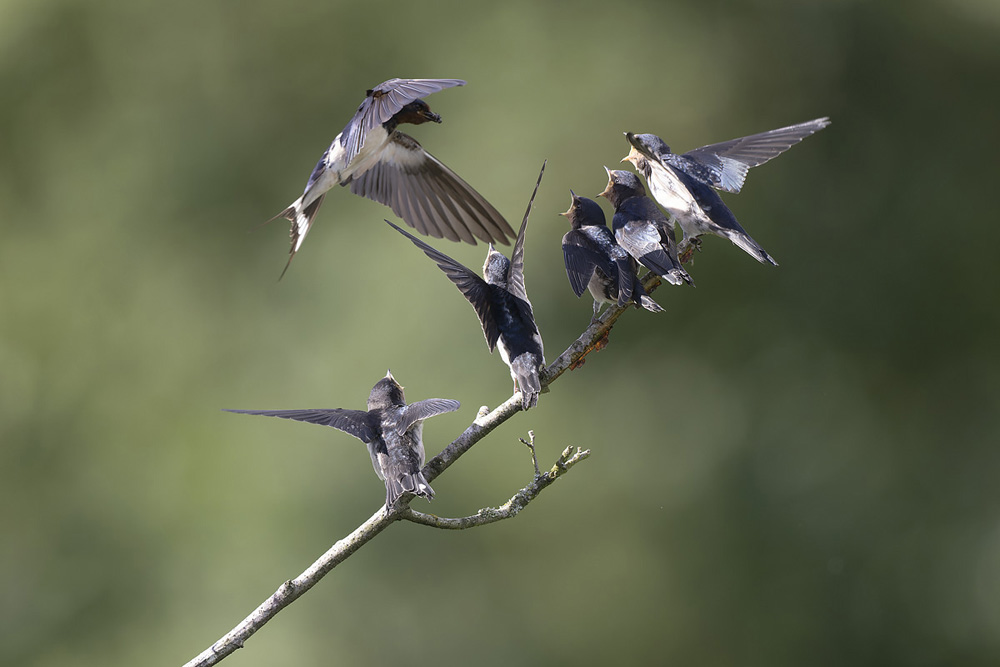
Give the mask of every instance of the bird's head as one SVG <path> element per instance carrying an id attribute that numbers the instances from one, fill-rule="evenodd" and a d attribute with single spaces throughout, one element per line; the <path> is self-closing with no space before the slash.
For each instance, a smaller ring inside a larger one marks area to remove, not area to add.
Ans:
<path id="1" fill-rule="evenodd" d="M 398 124 L 404 123 L 417 124 L 428 122 L 442 123 L 440 115 L 432 112 L 426 102 L 421 99 L 417 99 L 402 107 L 400 111 L 395 114 L 394 118 Z"/>
<path id="2" fill-rule="evenodd" d="M 648 158 L 657 158 L 671 153 L 670 147 L 661 138 L 656 135 L 646 133 L 642 134 L 634 134 L 630 132 L 625 133 L 626 138 L 631 145 L 632 149 L 627 159 L 631 157 L 633 153 L 637 153 Z"/>
<path id="3" fill-rule="evenodd" d="M 487 283 L 497 285 L 502 285 L 506 284 L 508 271 L 510 266 L 510 262 L 506 256 L 496 250 L 490 242 L 488 253 L 483 266 L 483 276 Z"/>
<path id="4" fill-rule="evenodd" d="M 606 167 L 604 167 L 608 175 L 608 184 L 603 192 L 598 195 L 606 198 L 617 209 L 620 203 L 628 198 L 645 194 L 645 190 L 635 173 L 622 170 L 611 170 Z"/>
<path id="5" fill-rule="evenodd" d="M 372 389 L 368 401 L 368 410 L 385 409 L 392 407 L 405 405 L 405 399 L 403 388 L 395 379 L 388 370 L 386 376 L 378 381 Z"/>
<path id="6" fill-rule="evenodd" d="M 568 219 L 575 230 L 582 226 L 595 225 L 606 225 L 606 219 L 603 211 L 599 205 L 594 201 L 588 198 L 578 196 L 571 190 L 571 195 L 572 199 L 570 207 L 566 212 L 560 214 Z"/>

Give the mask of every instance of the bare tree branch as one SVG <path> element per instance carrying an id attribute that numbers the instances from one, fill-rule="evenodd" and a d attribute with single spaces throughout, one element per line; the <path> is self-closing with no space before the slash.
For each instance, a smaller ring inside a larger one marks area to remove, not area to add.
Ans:
<path id="1" fill-rule="evenodd" d="M 572 452 L 572 448 L 566 448 L 551 470 L 539 475 L 499 508 L 485 508 L 473 516 L 453 519 L 443 518 L 410 510 L 409 504 L 415 496 L 406 493 L 390 508 L 383 507 L 351 533 L 336 543 L 299 576 L 285 582 L 264 602 L 238 625 L 207 649 L 187 663 L 183 667 L 203 667 L 215 664 L 244 645 L 247 640 L 280 611 L 315 585 L 324 576 L 392 523 L 401 519 L 445 529 L 461 529 L 494 522 L 514 516 L 541 491 L 578 462 L 590 455 L 589 450 Z M 427 462 L 422 472 L 429 482 L 434 480 L 475 444 L 522 409 L 520 393 L 516 393 L 492 411 L 483 406 L 472 424 L 439 454 Z M 541 373 L 544 390 L 567 370 L 578 367 L 588 353 L 601 347 L 616 320 L 624 313 L 627 307 L 612 306 Z M 643 281 L 648 293 L 660 284 L 659 277 L 649 273 Z"/>

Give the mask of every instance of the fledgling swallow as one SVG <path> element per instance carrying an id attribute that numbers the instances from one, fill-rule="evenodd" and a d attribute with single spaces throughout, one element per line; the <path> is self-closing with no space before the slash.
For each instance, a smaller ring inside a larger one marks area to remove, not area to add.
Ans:
<path id="1" fill-rule="evenodd" d="M 514 233 L 509 224 L 490 203 L 449 168 L 424 150 L 416 140 L 396 129 L 399 124 L 441 123 L 440 116 L 432 112 L 422 97 L 450 87 L 465 85 L 465 81 L 457 79 L 395 79 L 383 82 L 369 91 L 354 116 L 326 150 L 313 170 L 302 195 L 272 220 L 281 217 L 291 221 L 291 251 L 285 271 L 302 244 L 326 194 L 335 185 L 350 186 L 351 192 L 391 207 L 393 212 L 421 234 L 476 244 L 476 239 L 507 244 Z"/>
<path id="2" fill-rule="evenodd" d="M 515 393 L 520 389 L 524 411 L 535 406 L 541 391 L 540 371 L 544 364 L 543 341 L 534 319 L 532 307 L 525 289 L 523 262 L 525 231 L 532 204 L 544 171 L 544 162 L 515 241 L 510 261 L 490 245 L 483 269 L 483 279 L 463 265 L 433 248 L 387 220 L 385 221 L 410 240 L 437 264 L 473 306 L 480 320 L 490 352 L 498 347 L 502 360 L 509 367 Z"/>
<path id="3" fill-rule="evenodd" d="M 673 153 L 665 142 L 657 135 L 624 133 L 631 146 L 630 152 L 622 161 L 628 160 L 644 175 L 654 198 L 679 224 L 683 233 L 681 245 L 687 255 L 700 244 L 698 236 L 708 233 L 728 239 L 760 262 L 777 266 L 776 262 L 742 227 L 714 189 L 737 193 L 742 189 L 749 168 L 765 163 L 831 123 L 829 118 L 819 118 L 807 122 L 699 148 L 680 155 Z"/>
<path id="4" fill-rule="evenodd" d="M 599 311 L 603 303 L 616 303 L 621 307 L 631 302 L 652 312 L 664 311 L 646 292 L 637 276 L 635 260 L 619 245 L 606 225 L 606 219 L 603 211 L 597 203 L 590 199 L 578 196 L 571 190 L 572 201 L 569 209 L 561 214 L 569 220 L 572 228 L 563 236 L 562 245 L 567 276 L 574 292 L 579 298 L 585 290 L 589 290 L 594 300 L 592 321 L 596 320 Z"/>
<path id="5" fill-rule="evenodd" d="M 674 237 L 673 225 L 651 199 L 646 194 L 643 186 L 635 174 L 620 170 L 611 170 L 605 167 L 609 180 L 606 189 L 598 195 L 607 198 L 616 210 L 612 220 L 613 233 L 617 241 L 632 257 L 671 284 L 676 285 L 686 282 L 693 286 L 693 281 L 678 259 Z"/>
<path id="6" fill-rule="evenodd" d="M 435 493 L 421 472 L 426 457 L 422 437 L 423 420 L 459 409 L 460 404 L 458 400 L 433 398 L 406 405 L 403 389 L 389 371 L 386 376 L 378 381 L 371 391 L 367 404 L 367 411 L 343 409 L 269 410 L 226 410 L 235 413 L 271 416 L 330 426 L 358 438 L 367 445 L 374 470 L 386 486 L 386 508 L 390 507 L 404 491 L 431 500 Z"/>

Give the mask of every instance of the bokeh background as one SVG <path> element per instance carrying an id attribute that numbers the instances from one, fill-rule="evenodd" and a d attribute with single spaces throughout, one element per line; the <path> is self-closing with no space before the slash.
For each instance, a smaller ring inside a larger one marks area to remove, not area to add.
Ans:
<path id="1" fill-rule="evenodd" d="M 431 262 L 381 222 L 388 208 L 334 191 L 286 278 L 287 226 L 282 220 L 248 233 L 296 197 L 316 160 L 373 84 L 392 77 L 464 77 L 470 84 L 429 98 L 445 124 L 411 129 L 423 145 L 465 177 L 517 225 L 543 159 L 549 163 L 531 222 L 526 256 L 528 286 L 551 361 L 582 331 L 590 316 L 590 300 L 573 298 L 558 248 L 571 189 L 593 196 L 605 186 L 604 170 L 625 155 L 624 129 L 658 133 L 680 151 L 829 114 L 834 125 L 750 174 L 744 193 L 725 197 L 743 223 L 782 266 L 765 268 L 722 239 L 708 238 L 691 271 L 699 287 L 656 292 L 667 313 L 629 312 L 614 329 L 609 347 L 554 385 L 536 409 L 509 422 L 435 483 L 434 513 L 455 516 L 500 503 L 530 479 L 530 457 L 517 439 L 532 428 L 545 466 L 568 444 L 594 453 L 514 520 L 460 534 L 396 524 L 270 623 L 226 665 L 391 664 L 982 665 L 1000 662 L 1000 458 L 997 218 L 1000 7 L 994 0 L 671 2 L 402 3 L 4 0 L 0 16 L 0 663 L 15 665 L 179 665 L 204 649 L 379 507 L 384 494 L 360 442 L 312 425 L 222 413 L 221 408 L 362 407 L 372 384 L 390 367 L 412 400 L 436 396 L 460 398 L 463 410 L 428 422 L 424 438 L 434 454 L 469 424 L 480 404 L 494 406 L 510 395 L 508 372 L 487 350 L 472 310 Z M 434 242 L 469 266 L 480 267 L 485 248 Z"/>

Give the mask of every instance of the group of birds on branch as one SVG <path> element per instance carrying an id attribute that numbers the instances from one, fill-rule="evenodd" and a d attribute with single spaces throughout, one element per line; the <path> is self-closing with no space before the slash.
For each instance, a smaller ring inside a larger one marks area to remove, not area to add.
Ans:
<path id="1" fill-rule="evenodd" d="M 329 190 L 338 185 L 387 206 L 410 227 L 427 236 L 476 244 L 476 238 L 490 244 L 481 276 L 386 219 L 439 266 L 476 310 L 490 351 L 497 349 L 508 368 L 524 410 L 535 406 L 542 388 L 540 372 L 544 365 L 543 343 L 524 284 L 524 245 L 527 222 L 545 167 L 544 163 L 517 235 L 490 202 L 397 126 L 441 121 L 422 98 L 444 89 L 466 84 L 460 79 L 395 79 L 369 90 L 354 116 L 323 154 L 308 179 L 303 194 L 277 216 L 291 222 L 291 251 L 282 276 L 301 247 Z M 819 119 L 675 154 L 658 135 L 625 133 L 631 150 L 625 157 L 646 180 L 652 199 L 634 172 L 607 169 L 608 185 L 601 194 L 615 209 L 609 230 L 603 210 L 594 200 L 571 193 L 571 206 L 564 214 L 572 225 L 561 241 L 570 286 L 578 297 L 590 290 L 595 320 L 603 304 L 634 305 L 656 313 L 663 310 L 646 292 L 637 272 L 639 263 L 672 285 L 695 284 L 684 267 L 700 244 L 699 236 L 710 234 L 727 238 L 763 264 L 778 265 L 745 231 L 716 191 L 740 192 L 750 167 L 761 165 L 829 124 L 829 118 Z M 376 474 L 385 482 L 387 508 L 405 492 L 430 499 L 435 494 L 421 472 L 425 459 L 421 425 L 424 419 L 460 408 L 456 399 L 428 399 L 407 405 L 402 388 L 389 371 L 372 389 L 365 410 L 331 409 L 289 410 L 230 410 L 241 413 L 274 416 L 333 427 L 366 442 Z M 494 248 L 493 243 L 506 244 L 515 239 L 510 259 Z M 677 244 L 674 225 L 680 226 L 683 237 Z"/>

